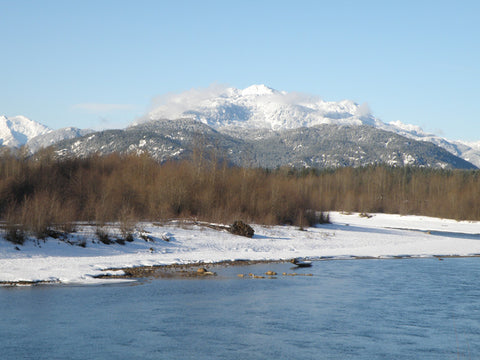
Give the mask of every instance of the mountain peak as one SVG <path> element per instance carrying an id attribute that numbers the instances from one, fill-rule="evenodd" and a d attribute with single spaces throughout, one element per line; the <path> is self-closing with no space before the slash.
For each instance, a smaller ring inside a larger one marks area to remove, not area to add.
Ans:
<path id="1" fill-rule="evenodd" d="M 271 95 L 277 93 L 278 93 L 278 91 L 267 86 L 266 85 L 260 84 L 259 85 L 255 84 L 250 86 L 246 88 L 241 91 L 242 96 L 247 96 L 251 95 L 255 96 L 266 95 Z"/>
<path id="2" fill-rule="evenodd" d="M 3 114 L 0 118 L 0 145 L 15 147 L 19 147 L 26 144 L 28 140 L 32 139 L 33 137 L 51 132 L 51 129 L 22 115 L 12 117 L 8 117 Z"/>
<path id="3" fill-rule="evenodd" d="M 368 106 L 359 105 L 349 100 L 337 102 L 326 102 L 317 97 L 300 93 L 279 91 L 262 84 L 256 84 L 243 89 L 210 87 L 203 90 L 199 89 L 191 90 L 164 98 L 161 104 L 147 115 L 147 120 L 191 118 L 218 129 L 231 126 L 246 128 L 261 128 L 275 130 L 290 129 L 313 126 L 324 124 L 351 125 L 374 124 L 376 119 L 367 110 Z"/>

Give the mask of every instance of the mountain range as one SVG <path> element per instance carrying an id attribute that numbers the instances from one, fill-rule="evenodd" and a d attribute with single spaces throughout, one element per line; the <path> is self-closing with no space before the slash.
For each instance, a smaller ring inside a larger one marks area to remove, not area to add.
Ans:
<path id="1" fill-rule="evenodd" d="M 53 130 L 22 115 L 13 117 L 0 116 L 0 146 L 13 147 L 18 147 L 27 145 L 31 152 L 36 152 L 41 148 L 53 145 L 59 141 L 83 136 L 94 131 L 89 129 L 82 129 L 71 127 Z"/>
<path id="2" fill-rule="evenodd" d="M 273 168 L 285 165 L 300 167 L 320 167 L 361 166 L 384 163 L 397 166 L 411 165 L 438 168 L 452 168 L 471 169 L 476 167 L 470 163 L 431 143 L 412 140 L 396 134 L 366 125 L 344 125 L 324 124 L 308 127 L 273 131 L 241 128 L 230 128 L 229 132 L 217 130 L 196 120 L 187 118 L 174 120 L 155 120 L 129 127 L 124 130 L 108 130 L 90 134 L 82 138 L 63 141 L 56 144 L 58 155 L 65 157 L 82 157 L 94 153 L 105 154 L 116 152 L 142 153 L 147 152 L 160 161 L 190 158 L 195 150 L 211 158 L 224 159 L 232 165 Z"/>
<path id="3" fill-rule="evenodd" d="M 166 97 L 149 113 L 125 129 L 96 132 L 71 128 L 52 130 L 21 116 L 12 118 L 0 117 L 0 144 L 7 146 L 18 146 L 26 144 L 32 152 L 55 143 L 59 156 L 85 156 L 92 153 L 127 152 L 148 152 L 160 161 L 191 156 L 192 152 L 199 149 L 226 158 L 231 164 L 267 167 L 275 167 L 284 165 L 329 167 L 342 166 L 357 166 L 384 163 L 400 166 L 411 165 L 441 168 L 471 168 L 480 167 L 480 143 L 469 143 L 449 140 L 423 132 L 420 127 L 397 122 L 385 123 L 373 116 L 365 103 L 360 105 L 348 100 L 337 102 L 327 102 L 317 97 L 274 90 L 264 85 L 254 85 L 244 89 L 212 87 L 203 91 L 193 90 Z"/>

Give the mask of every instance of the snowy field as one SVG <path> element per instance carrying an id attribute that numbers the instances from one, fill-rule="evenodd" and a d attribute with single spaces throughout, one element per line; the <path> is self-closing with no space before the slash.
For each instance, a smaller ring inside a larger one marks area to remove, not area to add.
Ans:
<path id="1" fill-rule="evenodd" d="M 134 236 L 134 241 L 121 244 L 106 245 L 99 242 L 93 227 L 79 226 L 76 233 L 70 235 L 69 240 L 72 244 L 53 239 L 29 241 L 18 247 L 0 237 L 0 282 L 37 281 L 50 281 L 71 284 L 94 284 L 114 280 L 97 279 L 93 276 L 109 273 L 105 269 L 113 268 L 205 262 L 218 262 L 228 260 L 284 260 L 300 257 L 314 259 L 346 259 L 360 257 L 386 258 L 402 256 L 421 257 L 444 256 L 474 256 L 480 254 L 480 222 L 465 222 L 416 216 L 407 216 L 376 214 L 369 218 L 362 217 L 357 214 L 345 214 L 334 212 L 329 214 L 332 223 L 302 230 L 293 226 L 270 226 L 252 225 L 256 233 L 252 239 L 198 225 L 178 223 L 171 223 L 163 226 L 150 223 L 139 224 Z M 85 248 L 74 244 L 86 243 Z M 116 230 L 112 228 L 109 234 L 114 234 Z M 144 240 L 145 236 L 150 236 L 150 241 Z"/>

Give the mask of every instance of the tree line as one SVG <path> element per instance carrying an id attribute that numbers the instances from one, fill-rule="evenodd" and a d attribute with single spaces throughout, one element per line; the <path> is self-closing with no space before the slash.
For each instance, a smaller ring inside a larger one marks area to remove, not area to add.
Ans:
<path id="1" fill-rule="evenodd" d="M 21 151 L 4 149 L 0 155 L 0 219 L 3 223 L 17 226 L 38 236 L 42 236 L 53 227 L 68 231 L 80 220 L 102 225 L 108 222 L 133 224 L 139 221 L 158 221 L 175 218 L 185 218 L 226 223 L 239 219 L 249 222 L 267 224 L 291 224 L 303 227 L 326 219 L 323 214 L 329 211 L 372 212 L 422 215 L 463 220 L 480 220 L 480 171 L 441 170 L 407 167 L 374 166 L 359 168 L 311 169 L 278 168 L 274 170 L 231 166 L 215 157 L 193 156 L 190 160 L 159 163 L 147 155 L 132 155 L 116 154 L 58 160 L 52 150 L 43 150 L 32 157 Z"/>

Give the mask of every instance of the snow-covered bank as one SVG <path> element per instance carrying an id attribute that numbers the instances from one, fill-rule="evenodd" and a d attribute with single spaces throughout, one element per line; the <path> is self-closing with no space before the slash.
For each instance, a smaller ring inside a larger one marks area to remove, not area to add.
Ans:
<path id="1" fill-rule="evenodd" d="M 222 261 L 243 259 L 254 260 L 279 260 L 300 257 L 316 258 L 329 257 L 340 259 L 354 257 L 387 257 L 406 256 L 421 257 L 459 255 L 468 256 L 480 254 L 480 222 L 463 222 L 425 217 L 376 214 L 369 218 L 353 214 L 349 215 L 334 212 L 329 215 L 333 223 L 303 230 L 290 226 L 268 226 L 253 225 L 256 234 L 251 239 L 197 225 L 171 224 L 164 226 L 149 224 L 141 224 L 143 234 L 147 234 L 154 241 L 146 241 L 140 237 L 141 233 L 137 231 L 134 241 L 124 244 L 105 245 L 99 242 L 94 233 L 94 229 L 89 227 L 79 227 L 79 231 L 71 236 L 71 242 L 86 242 L 85 248 L 54 239 L 43 241 L 28 241 L 17 250 L 13 244 L 0 237 L 0 282 L 37 281 L 49 281 L 67 283 L 98 283 L 104 281 L 93 277 L 104 273 L 105 269 L 112 268 Z"/>

